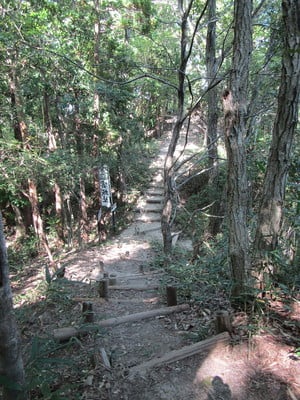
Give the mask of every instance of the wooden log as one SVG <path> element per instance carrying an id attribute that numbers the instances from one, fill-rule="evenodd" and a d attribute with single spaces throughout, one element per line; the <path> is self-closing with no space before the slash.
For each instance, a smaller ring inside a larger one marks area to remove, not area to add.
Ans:
<path id="1" fill-rule="evenodd" d="M 112 318 L 100 321 L 97 326 L 105 327 L 114 326 L 125 323 L 138 321 L 151 318 L 158 316 L 162 316 L 174 313 L 185 311 L 190 308 L 188 304 L 177 305 L 179 306 L 170 307 L 166 307 L 133 314 L 127 315 L 125 316 Z"/>
<path id="2" fill-rule="evenodd" d="M 232 332 L 232 328 L 229 312 L 224 310 L 225 311 L 221 311 L 217 312 L 216 317 L 215 323 L 216 327 L 216 331 L 217 333 L 221 333 L 226 331 L 228 332 Z"/>
<path id="3" fill-rule="evenodd" d="M 178 350 L 174 350 L 169 352 L 165 354 L 161 357 L 153 358 L 153 359 L 133 367 L 129 371 L 129 379 L 133 379 L 137 374 L 144 375 L 150 369 L 154 367 L 159 367 L 163 365 L 175 362 L 195 355 L 210 350 L 214 346 L 219 343 L 224 342 L 228 342 L 230 337 L 226 331 L 222 333 L 217 335 L 209 338 L 202 341 L 182 348 Z"/>
<path id="4" fill-rule="evenodd" d="M 84 297 L 78 297 L 72 298 L 72 301 L 77 302 L 84 302 L 88 301 L 89 302 L 96 303 L 107 304 L 107 302 L 112 303 L 146 303 L 144 304 L 153 303 L 158 303 L 160 299 L 160 298 L 156 296 L 157 297 L 145 298 L 128 298 L 130 299 L 124 298 L 126 299 L 120 298 L 111 298 L 108 300 L 96 297 L 92 297 L 88 298 Z"/>
<path id="5" fill-rule="evenodd" d="M 88 323 L 92 323 L 94 322 L 94 318 L 93 305 L 91 302 L 83 302 L 82 305 L 82 311 L 84 322 Z"/>
<path id="6" fill-rule="evenodd" d="M 183 304 L 178 306 L 170 307 L 166 307 L 138 313 L 128 315 L 120 317 L 111 318 L 109 319 L 103 320 L 89 327 L 78 328 L 70 327 L 55 329 L 53 332 L 53 336 L 55 340 L 61 341 L 65 341 L 72 337 L 75 337 L 86 333 L 91 329 L 107 327 L 114 326 L 125 323 L 138 321 L 152 318 L 158 316 L 162 316 L 184 311 L 188 310 L 191 307 L 187 304 Z"/>
<path id="7" fill-rule="evenodd" d="M 166 287 L 167 305 L 169 306 L 173 306 L 177 305 L 177 295 L 176 288 L 172 286 L 168 286 Z"/>
<path id="8" fill-rule="evenodd" d="M 161 275 L 164 273 L 162 272 L 139 272 L 141 273 L 127 274 L 123 275 L 119 275 L 118 278 L 122 280 L 141 279 L 141 278 L 150 279 L 157 278 L 157 275 Z"/>
<path id="9" fill-rule="evenodd" d="M 115 286 L 116 284 L 117 279 L 117 275 L 115 274 L 110 274 L 109 279 L 109 285 L 111 286 Z"/>
<path id="10" fill-rule="evenodd" d="M 107 299 L 108 297 L 109 288 L 108 283 L 108 279 L 106 278 L 102 279 L 101 279 L 98 284 L 98 292 L 100 297 L 103 298 Z"/>
<path id="11" fill-rule="evenodd" d="M 108 357 L 106 352 L 104 348 L 100 348 L 100 352 L 103 363 L 106 368 L 110 370 L 111 369 L 111 365 Z"/>
<path id="12" fill-rule="evenodd" d="M 68 340 L 73 337 L 77 337 L 78 336 L 80 332 L 78 328 L 72 327 L 66 327 L 62 328 L 54 329 L 53 334 L 54 339 L 60 342 L 64 342 Z"/>
<path id="13" fill-rule="evenodd" d="M 114 286 L 109 286 L 109 290 L 121 290 L 119 291 L 125 290 L 123 291 L 130 290 L 143 291 L 152 290 L 156 290 L 160 287 L 157 285 L 128 285 L 124 286 L 116 285 Z"/>

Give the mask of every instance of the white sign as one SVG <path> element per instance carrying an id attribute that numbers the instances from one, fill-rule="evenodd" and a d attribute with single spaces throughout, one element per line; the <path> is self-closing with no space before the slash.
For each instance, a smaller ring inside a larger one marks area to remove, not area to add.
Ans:
<path id="1" fill-rule="evenodd" d="M 111 188 L 109 172 L 108 167 L 105 165 L 99 169 L 99 179 L 100 185 L 101 201 L 101 205 L 105 207 L 110 208 L 112 205 L 112 201 Z"/>

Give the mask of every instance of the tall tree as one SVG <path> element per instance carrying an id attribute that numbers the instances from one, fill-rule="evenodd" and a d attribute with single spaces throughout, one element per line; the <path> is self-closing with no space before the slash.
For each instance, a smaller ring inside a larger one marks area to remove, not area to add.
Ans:
<path id="1" fill-rule="evenodd" d="M 248 185 L 246 167 L 246 154 L 244 140 L 246 132 L 247 101 L 249 66 L 252 49 L 252 0 L 235 0 L 234 5 L 234 36 L 232 69 L 229 87 L 223 94 L 224 122 L 224 134 L 227 157 L 227 216 L 229 243 L 229 261 L 232 277 L 232 297 L 239 297 L 244 291 L 247 281 L 247 277 L 249 266 L 249 244 L 247 226 L 247 189 Z"/>
<path id="2" fill-rule="evenodd" d="M 282 27 L 283 45 L 282 64 L 281 81 L 278 96 L 277 112 L 273 127 L 272 136 L 272 141 L 268 159 L 264 181 L 254 245 L 258 258 L 263 257 L 264 252 L 276 249 L 280 232 L 283 216 L 284 203 L 286 183 L 291 156 L 295 130 L 298 120 L 298 116 L 300 85 L 300 0 L 282 0 L 282 19 L 283 23 Z"/>
<path id="3" fill-rule="evenodd" d="M 180 59 L 180 64 L 178 68 L 177 104 L 177 111 L 176 122 L 174 126 L 165 161 L 164 170 L 164 205 L 162 213 L 161 224 L 163 238 L 164 250 L 165 254 L 170 254 L 172 251 L 172 236 L 171 231 L 172 219 L 175 208 L 177 194 L 176 191 L 174 179 L 174 155 L 183 125 L 187 117 L 185 110 L 185 94 L 187 77 L 186 72 L 188 62 L 191 56 L 194 43 L 195 36 L 208 4 L 207 0 L 197 20 L 190 39 L 189 30 L 189 20 L 194 0 L 190 0 L 184 8 L 184 0 L 179 0 L 178 4 L 181 20 Z"/>
<path id="4" fill-rule="evenodd" d="M 207 133 L 206 137 L 207 143 L 207 148 L 209 160 L 209 166 L 213 168 L 217 166 L 217 136 L 218 114 L 218 109 L 216 100 L 217 96 L 217 86 L 213 86 L 207 93 Z M 206 65 L 207 81 L 208 87 L 213 84 L 216 79 L 217 68 L 216 53 L 216 0 L 210 0 L 208 4 L 208 17 L 209 21 L 207 26 L 206 49 Z"/>
<path id="5" fill-rule="evenodd" d="M 0 338 L 0 385 L 3 386 L 3 400 L 22 400 L 26 398 L 26 395 L 24 390 L 25 378 L 18 330 L 13 310 L 12 294 L 10 284 L 9 277 L 8 262 L 5 242 L 4 237 L 2 217 L 0 212 Z"/>

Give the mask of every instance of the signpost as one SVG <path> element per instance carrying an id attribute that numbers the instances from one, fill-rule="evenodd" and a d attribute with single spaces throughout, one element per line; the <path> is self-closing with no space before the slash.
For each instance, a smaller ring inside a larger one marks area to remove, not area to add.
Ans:
<path id="1" fill-rule="evenodd" d="M 107 165 L 103 165 L 99 170 L 100 194 L 101 192 L 101 206 L 104 207 L 111 208 L 112 204 L 112 199 L 111 188 L 110 177 L 108 167 Z"/>
<path id="2" fill-rule="evenodd" d="M 109 170 L 107 165 L 103 165 L 103 166 L 99 168 L 99 178 L 100 188 L 101 204 L 101 208 L 98 213 L 98 223 L 100 223 L 102 212 L 101 210 L 103 206 L 104 207 L 111 209 L 112 215 L 113 230 L 115 231 L 115 213 L 117 206 L 115 203 L 113 203 L 111 188 L 111 184 L 110 179 Z"/>

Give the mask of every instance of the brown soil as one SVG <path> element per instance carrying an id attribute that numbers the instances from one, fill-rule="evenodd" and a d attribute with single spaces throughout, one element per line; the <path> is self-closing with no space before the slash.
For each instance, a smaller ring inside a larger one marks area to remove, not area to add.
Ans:
<path id="1" fill-rule="evenodd" d="M 166 142 L 162 141 L 160 154 L 156 161 L 157 171 L 150 189 L 139 201 L 135 223 L 108 244 L 65 255 L 62 261 L 66 270 L 64 278 L 55 280 L 48 290 L 47 298 L 42 295 L 33 301 L 19 299 L 17 306 L 25 359 L 36 376 L 49 378 L 49 386 L 52 392 L 62 389 L 57 396 L 42 394 L 42 385 L 31 390 L 31 399 L 146 400 L 230 400 L 291 400 L 300 399 L 300 361 L 295 352 L 295 342 L 289 338 L 299 336 L 299 309 L 287 310 L 282 303 L 273 303 L 278 319 L 278 326 L 275 320 L 269 331 L 263 329 L 255 336 L 251 336 L 246 313 L 233 313 L 234 332 L 229 343 L 220 343 L 207 352 L 189 357 L 176 362 L 153 368 L 140 374 L 130 375 L 131 368 L 151 359 L 196 342 L 215 334 L 215 313 L 223 306 L 227 307 L 226 298 L 210 302 L 211 306 L 204 309 L 202 305 L 192 301 L 187 311 L 100 329 L 91 329 L 89 333 L 60 344 L 51 341 L 54 329 L 61 327 L 82 325 L 83 319 L 81 309 L 83 300 L 93 303 L 94 323 L 108 318 L 122 316 L 166 306 L 165 285 L 171 280 L 160 267 L 153 265 L 159 254 L 156 243 L 161 241 L 160 230 L 155 219 L 155 211 L 160 209 L 161 165 L 166 148 Z M 108 301 L 98 297 L 98 280 L 106 273 L 115 275 L 119 289 L 110 288 Z M 15 293 L 26 293 L 40 285 L 44 285 L 42 275 L 32 274 L 31 278 L 26 274 L 22 283 L 13 287 Z M 187 252 L 191 248 L 190 243 L 179 239 L 177 245 L 181 245 Z M 292 327 L 294 331 L 282 329 L 283 320 Z M 100 350 L 105 350 L 109 362 L 106 366 Z M 146 202 L 154 196 L 155 202 Z M 52 358 L 53 364 L 47 364 Z M 42 271 L 39 265 L 36 270 Z"/>

